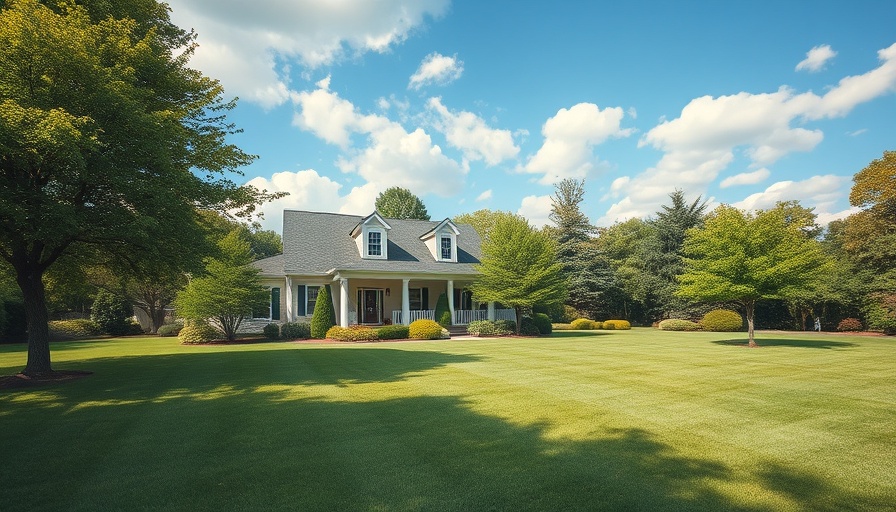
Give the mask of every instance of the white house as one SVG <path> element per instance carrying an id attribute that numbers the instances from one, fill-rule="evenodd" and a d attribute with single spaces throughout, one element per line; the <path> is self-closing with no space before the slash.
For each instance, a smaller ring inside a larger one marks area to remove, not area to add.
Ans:
<path id="1" fill-rule="evenodd" d="M 514 310 L 496 310 L 494 304 L 484 305 L 474 304 L 468 288 L 478 275 L 474 266 L 479 263 L 481 239 L 471 225 L 453 223 L 450 219 L 439 221 L 404 220 L 384 218 L 376 212 L 364 217 L 340 214 L 285 210 L 283 222 L 283 254 L 257 261 L 264 284 L 271 289 L 271 303 L 268 312 L 255 312 L 256 319 L 278 322 L 295 321 L 310 321 L 321 286 L 330 285 L 338 325 L 345 327 L 354 324 L 378 325 L 387 323 L 406 324 L 421 318 L 433 319 L 436 302 L 440 294 L 446 293 L 454 325 L 464 325 L 479 319 L 514 319 Z"/>

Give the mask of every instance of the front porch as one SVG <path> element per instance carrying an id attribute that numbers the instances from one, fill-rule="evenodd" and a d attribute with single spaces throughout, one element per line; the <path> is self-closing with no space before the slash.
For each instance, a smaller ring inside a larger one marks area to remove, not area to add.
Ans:
<path id="1" fill-rule="evenodd" d="M 488 309 L 464 309 L 454 311 L 452 317 L 452 325 L 467 325 L 474 321 L 485 320 L 505 320 L 516 321 L 515 309 L 492 309 L 492 316 Z M 427 310 L 410 310 L 407 324 L 420 319 L 427 319 L 435 321 L 435 309 Z M 404 324 L 401 310 L 393 310 L 391 320 L 393 324 Z"/>

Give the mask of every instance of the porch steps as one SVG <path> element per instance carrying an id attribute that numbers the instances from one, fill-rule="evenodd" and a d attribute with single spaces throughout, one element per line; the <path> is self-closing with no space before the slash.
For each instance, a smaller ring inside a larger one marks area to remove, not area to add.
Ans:
<path id="1" fill-rule="evenodd" d="M 449 333 L 452 337 L 463 336 L 467 335 L 467 325 L 453 325 L 448 328 Z"/>

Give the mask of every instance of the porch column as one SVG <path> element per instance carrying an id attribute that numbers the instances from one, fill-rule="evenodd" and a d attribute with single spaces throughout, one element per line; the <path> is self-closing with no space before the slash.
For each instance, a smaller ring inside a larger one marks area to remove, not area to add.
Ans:
<path id="1" fill-rule="evenodd" d="M 290 322 L 294 321 L 294 310 L 293 306 L 294 302 L 293 296 L 292 277 L 286 276 L 285 280 L 286 302 L 286 321 Z"/>
<path id="2" fill-rule="evenodd" d="M 454 293 L 454 285 L 453 280 L 447 280 L 447 294 L 449 310 L 451 315 L 451 324 L 454 325 L 455 312 L 454 299 L 453 301 Z M 441 319 L 436 319 L 437 322 Z"/>
<path id="3" fill-rule="evenodd" d="M 344 328 L 348 327 L 349 303 L 349 283 L 347 278 L 339 278 L 340 286 L 340 306 L 339 325 Z"/>
<path id="4" fill-rule="evenodd" d="M 406 325 L 410 325 L 410 316 L 409 293 L 409 279 L 402 279 L 402 314 L 401 318 L 402 320 L 402 324 Z"/>
<path id="5" fill-rule="evenodd" d="M 487 319 L 491 321 L 495 321 L 496 317 L 495 304 L 495 302 L 491 301 L 487 303 Z"/>

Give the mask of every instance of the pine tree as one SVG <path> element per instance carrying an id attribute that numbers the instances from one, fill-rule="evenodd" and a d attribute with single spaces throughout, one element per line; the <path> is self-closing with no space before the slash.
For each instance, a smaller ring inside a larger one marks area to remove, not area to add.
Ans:
<path id="1" fill-rule="evenodd" d="M 330 328 L 336 325 L 334 307 L 330 295 L 330 291 L 327 285 L 320 288 L 313 313 L 311 323 L 311 337 L 315 339 L 323 339 Z"/>

